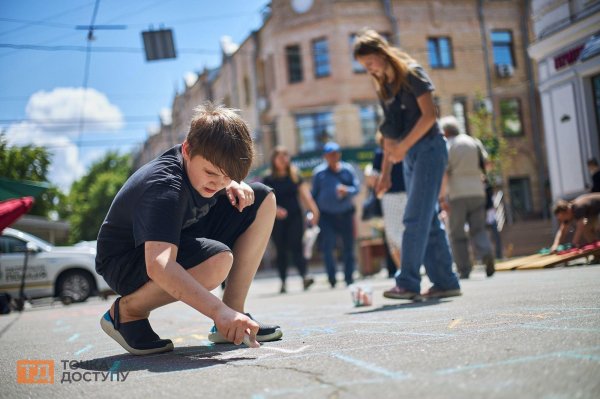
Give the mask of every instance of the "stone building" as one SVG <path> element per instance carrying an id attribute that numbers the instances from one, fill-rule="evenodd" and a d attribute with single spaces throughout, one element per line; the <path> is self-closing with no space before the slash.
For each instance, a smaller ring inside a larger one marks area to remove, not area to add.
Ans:
<path id="1" fill-rule="evenodd" d="M 541 98 L 541 107 L 544 129 L 553 201 L 559 198 L 572 198 L 588 190 L 591 178 L 586 164 L 588 159 L 594 157 L 598 160 L 600 152 L 600 56 L 600 1 L 596 0 L 532 0 L 532 17 L 536 41 L 529 46 L 529 54 L 537 61 L 539 78 L 538 87 Z"/>
<path id="2" fill-rule="evenodd" d="M 376 29 L 415 58 L 425 67 L 436 85 L 435 98 L 441 116 L 451 114 L 458 117 L 467 133 L 476 134 L 469 119 L 480 106 L 492 111 L 495 134 L 504 138 L 512 154 L 503 164 L 502 175 L 498 183 L 517 220 L 541 216 L 547 208 L 545 190 L 547 184 L 543 136 L 538 122 L 534 72 L 526 52 L 531 37 L 526 2 L 515 0 L 273 0 L 264 12 L 264 23 L 234 51 L 223 51 L 223 63 L 209 80 L 206 70 L 199 77 L 208 88 L 192 93 L 194 86 L 176 98 L 173 107 L 173 126 L 189 123 L 189 102 L 195 105 L 208 98 L 238 109 L 253 128 L 258 154 L 257 169 L 264 165 L 273 146 L 279 144 L 286 146 L 300 163 L 311 165 L 318 159 L 322 145 L 330 138 L 340 143 L 349 157 L 359 162 L 368 160 L 380 115 L 378 103 L 370 78 L 352 58 L 352 41 L 355 34 L 366 26 Z"/>

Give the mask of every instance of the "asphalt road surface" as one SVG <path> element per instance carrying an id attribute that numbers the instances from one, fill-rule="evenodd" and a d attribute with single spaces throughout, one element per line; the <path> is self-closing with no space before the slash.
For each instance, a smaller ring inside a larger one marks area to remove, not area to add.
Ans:
<path id="1" fill-rule="evenodd" d="M 5 398 L 141 398 L 363 398 L 600 398 L 600 266 L 592 265 L 533 271 L 500 272 L 488 280 L 480 270 L 462 284 L 463 296 L 419 303 L 386 299 L 381 294 L 392 282 L 382 275 L 360 281 L 374 289 L 374 305 L 367 307 L 353 307 L 347 288 L 330 289 L 323 274 L 317 275 L 317 283 L 307 292 L 302 292 L 299 276 L 290 278 L 287 295 L 278 295 L 279 284 L 276 278 L 259 278 L 254 282 L 246 308 L 259 320 L 281 324 L 284 334 L 283 340 L 265 344 L 259 349 L 230 345 L 212 345 L 206 340 L 211 321 L 180 302 L 155 311 L 150 318 L 153 326 L 162 338 L 172 338 L 176 347 L 172 353 L 142 357 L 129 355 L 99 329 L 99 319 L 113 300 L 90 299 L 87 303 L 65 306 L 57 302 L 0 317 L 0 397 Z M 425 278 L 422 288 L 430 286 Z"/>

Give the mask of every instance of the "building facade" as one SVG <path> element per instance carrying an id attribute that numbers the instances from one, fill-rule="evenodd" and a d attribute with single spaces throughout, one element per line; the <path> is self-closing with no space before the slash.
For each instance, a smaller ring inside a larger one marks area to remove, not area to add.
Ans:
<path id="1" fill-rule="evenodd" d="M 350 153 L 361 155 L 356 149 L 373 149 L 375 132 L 380 121 L 380 109 L 370 77 L 352 57 L 352 41 L 357 32 L 367 26 L 380 32 L 423 65 L 436 85 L 435 100 L 441 116 L 453 114 L 458 117 L 467 133 L 477 135 L 470 120 L 476 109 L 484 106 L 492 112 L 494 133 L 503 138 L 511 149 L 510 157 L 504 160 L 498 185 L 505 193 L 516 219 L 540 216 L 546 208 L 545 189 L 546 185 L 543 137 L 536 119 L 535 76 L 526 52 L 531 36 L 525 2 L 517 0 L 273 0 L 266 11 L 263 26 L 247 38 L 234 53 L 225 53 L 219 71 L 212 79 L 205 79 L 210 89 L 181 97 L 195 104 L 209 98 L 239 109 L 253 129 L 258 154 L 257 167 L 267 163 L 269 151 L 276 145 L 284 145 L 299 159 L 318 158 L 323 144 L 329 140 L 335 140 Z M 187 105 L 173 103 L 173 125 L 185 123 Z"/>
<path id="2" fill-rule="evenodd" d="M 540 94 L 552 196 L 553 200 L 564 198 L 570 199 L 588 190 L 587 186 L 590 181 L 587 160 L 600 154 L 600 55 L 600 1 L 587 0 L 533 0 L 531 5 L 535 40 L 529 48 L 529 53 L 538 65 L 538 88 Z"/>

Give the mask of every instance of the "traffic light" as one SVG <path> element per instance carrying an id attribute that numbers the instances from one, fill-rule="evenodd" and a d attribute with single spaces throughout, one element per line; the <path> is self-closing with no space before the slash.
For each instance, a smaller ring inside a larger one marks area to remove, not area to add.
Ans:
<path id="1" fill-rule="evenodd" d="M 173 34 L 171 29 L 162 29 L 155 31 L 146 31 L 142 32 L 146 58 L 147 61 L 151 61 L 172 58 L 176 58 L 176 53 L 173 38 Z"/>

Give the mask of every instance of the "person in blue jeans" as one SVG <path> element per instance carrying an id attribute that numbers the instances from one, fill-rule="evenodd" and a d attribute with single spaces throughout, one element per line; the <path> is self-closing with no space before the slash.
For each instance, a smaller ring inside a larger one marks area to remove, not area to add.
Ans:
<path id="1" fill-rule="evenodd" d="M 396 275 L 396 286 L 384 292 L 385 297 L 399 299 L 439 298 L 461 295 L 459 282 L 452 270 L 453 261 L 446 233 L 438 217 L 439 205 L 438 198 L 448 159 L 446 143 L 436 119 L 436 113 L 432 94 L 434 86 L 429 77 L 420 65 L 407 54 L 389 45 L 383 37 L 373 30 L 368 29 L 360 33 L 355 40 L 353 53 L 356 60 L 362 64 L 373 79 L 384 113 L 384 119 L 379 129 L 384 137 L 384 157 L 381 176 L 376 190 L 381 193 L 387 191 L 391 185 L 391 165 L 403 161 L 403 169 L 407 195 L 407 202 L 403 219 L 405 227 L 402 243 L 401 269 Z M 421 295 L 420 284 L 420 268 L 423 264 L 433 286 Z"/>
<path id="2" fill-rule="evenodd" d="M 355 210 L 353 199 L 359 191 L 359 180 L 353 167 L 348 163 L 341 161 L 341 148 L 336 142 L 327 142 L 323 149 L 323 155 L 326 161 L 313 170 L 312 187 L 312 195 L 320 211 L 319 226 L 321 230 L 320 235 L 321 248 L 330 285 L 335 289 L 336 281 L 336 262 L 334 254 L 337 236 L 341 237 L 343 245 L 343 257 L 345 281 L 347 285 L 353 284 L 353 273 L 355 269 L 354 246 L 354 218 Z"/>

